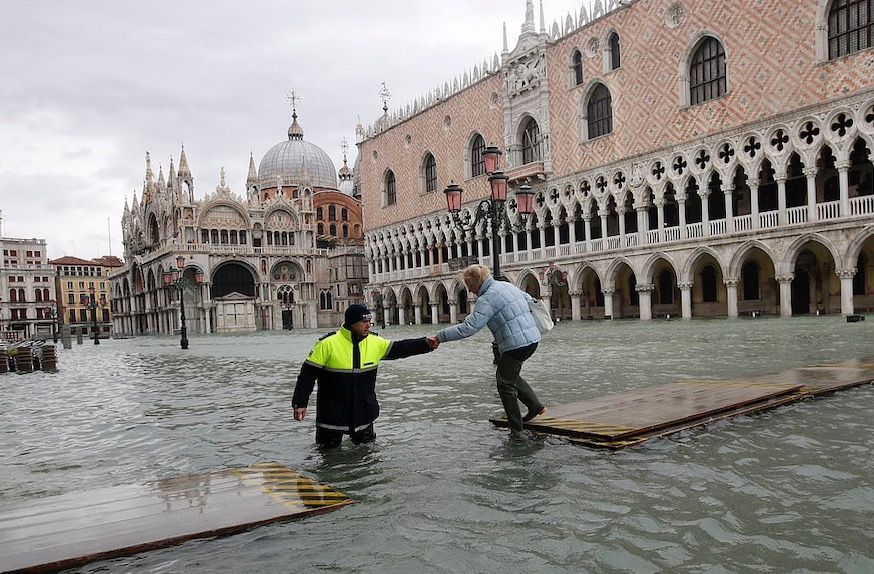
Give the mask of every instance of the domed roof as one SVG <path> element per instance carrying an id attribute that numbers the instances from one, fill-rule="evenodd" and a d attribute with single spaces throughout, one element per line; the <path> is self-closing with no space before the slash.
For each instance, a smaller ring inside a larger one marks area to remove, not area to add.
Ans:
<path id="1" fill-rule="evenodd" d="M 297 114 L 293 113 L 293 122 L 288 131 L 288 140 L 273 146 L 262 158 L 258 172 L 258 179 L 262 189 L 277 187 L 277 176 L 281 177 L 282 186 L 296 186 L 302 183 L 317 188 L 338 189 L 337 172 L 332 161 L 326 152 L 317 146 L 303 140 L 303 131 L 297 121 Z"/>

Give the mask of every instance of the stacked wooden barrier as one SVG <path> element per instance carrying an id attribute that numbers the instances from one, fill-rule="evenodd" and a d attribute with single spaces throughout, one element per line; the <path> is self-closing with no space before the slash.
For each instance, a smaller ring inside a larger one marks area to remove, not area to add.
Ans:
<path id="1" fill-rule="evenodd" d="M 57 371 L 57 360 L 56 347 L 43 341 L 21 341 L 12 343 L 0 342 L 0 373 L 16 372 L 21 373 L 31 373 L 35 370 L 40 370 L 52 372 Z"/>

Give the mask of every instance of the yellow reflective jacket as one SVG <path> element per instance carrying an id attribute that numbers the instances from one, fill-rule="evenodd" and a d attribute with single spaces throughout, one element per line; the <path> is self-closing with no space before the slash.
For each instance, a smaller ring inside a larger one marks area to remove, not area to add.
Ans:
<path id="1" fill-rule="evenodd" d="M 323 428 L 349 433 L 357 432 L 366 428 L 379 416 L 379 409 L 375 389 L 378 364 L 384 359 L 389 360 L 425 353 L 431 350 L 424 338 L 391 341 L 371 333 L 358 342 L 353 342 L 352 333 L 342 326 L 339 331 L 324 336 L 317 342 L 302 366 L 297 381 L 293 397 L 293 408 L 306 408 L 315 384 L 318 380 L 316 425 Z"/>

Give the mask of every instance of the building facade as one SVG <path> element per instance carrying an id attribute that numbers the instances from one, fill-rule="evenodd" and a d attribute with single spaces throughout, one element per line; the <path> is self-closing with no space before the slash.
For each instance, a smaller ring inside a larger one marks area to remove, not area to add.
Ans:
<path id="1" fill-rule="evenodd" d="M 52 266 L 48 263 L 45 240 L 9 238 L 2 236 L 2 218 L 0 218 L 0 247 L 3 255 L 0 270 L 0 340 L 20 340 L 37 337 L 52 338 L 57 301 Z"/>
<path id="2" fill-rule="evenodd" d="M 183 297 L 188 333 L 235 332 L 335 326 L 341 323 L 345 304 L 358 301 L 367 277 L 346 273 L 347 266 L 364 269 L 360 201 L 351 195 L 352 183 L 348 167 L 338 173 L 326 152 L 305 140 L 295 111 L 287 138 L 266 152 L 256 170 L 254 157 L 250 157 L 245 197 L 234 194 L 226 183 L 223 169 L 216 190 L 195 200 L 194 179 L 183 148 L 177 172 L 172 161 L 166 179 L 162 170 L 155 176 L 147 153 L 144 185 L 139 200 L 135 195 L 131 206 L 126 203 L 122 220 L 125 264 L 111 275 L 114 330 L 120 335 L 171 334 L 181 328 L 179 296 Z M 166 281 L 178 270 L 177 256 L 183 258 L 181 283 Z"/>
<path id="3" fill-rule="evenodd" d="M 111 337 L 112 331 L 110 278 L 113 271 L 124 266 L 123 262 L 116 256 L 105 256 L 87 261 L 70 255 L 49 261 L 54 271 L 54 285 L 57 295 L 57 328 L 62 329 L 64 325 L 69 325 L 74 333 L 93 333 L 95 323 L 100 338 Z"/>
<path id="4" fill-rule="evenodd" d="M 511 189 L 528 183 L 535 193 L 534 213 L 521 218 L 512 190 L 505 205 L 510 220 L 499 228 L 498 254 L 506 278 L 535 296 L 546 298 L 559 319 L 677 316 L 737 316 L 751 314 L 853 313 L 874 310 L 874 195 L 871 154 L 874 147 L 874 17 L 863 0 L 770 0 L 763 2 L 712 2 L 705 0 L 601 0 L 547 27 L 541 1 L 538 26 L 533 1 L 527 0 L 520 36 L 511 51 L 505 30 L 502 53 L 358 132 L 359 170 L 369 269 L 368 301 L 381 308 L 386 322 L 456 322 L 469 310 L 468 296 L 454 269 L 472 260 L 490 265 L 495 252 L 487 218 L 471 232 L 462 232 L 448 212 L 442 190 L 453 181 L 464 188 L 463 216 L 473 216 L 490 189 L 481 154 L 486 146 L 497 145 Z"/>

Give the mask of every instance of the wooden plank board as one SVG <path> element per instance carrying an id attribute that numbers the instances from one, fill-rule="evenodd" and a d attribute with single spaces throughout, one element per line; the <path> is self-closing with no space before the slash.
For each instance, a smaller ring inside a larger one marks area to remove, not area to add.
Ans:
<path id="1" fill-rule="evenodd" d="M 861 359 L 789 370 L 744 380 L 714 381 L 681 381 L 554 407 L 544 416 L 525 423 L 525 427 L 538 432 L 565 437 L 587 446 L 615 449 L 636 445 L 644 441 L 733 416 L 761 411 L 811 396 L 874 382 L 874 356 Z M 497 426 L 508 426 L 505 416 L 489 419 Z"/>
<path id="2" fill-rule="evenodd" d="M 351 498 L 277 463 L 261 463 L 249 467 L 167 479 L 141 485 L 113 487 L 46 498 L 3 512 L 0 516 L 0 569 L 4 572 L 53 572 L 94 561 L 177 544 L 187 540 L 239 532 L 257 525 L 329 511 L 353 502 Z"/>
<path id="3" fill-rule="evenodd" d="M 547 414 L 527 423 L 526 428 L 571 436 L 613 441 L 641 434 L 648 431 L 706 417 L 727 410 L 797 391 L 801 384 L 761 383 L 730 381 L 683 381 L 653 386 L 626 393 L 612 395 L 550 408 Z"/>

